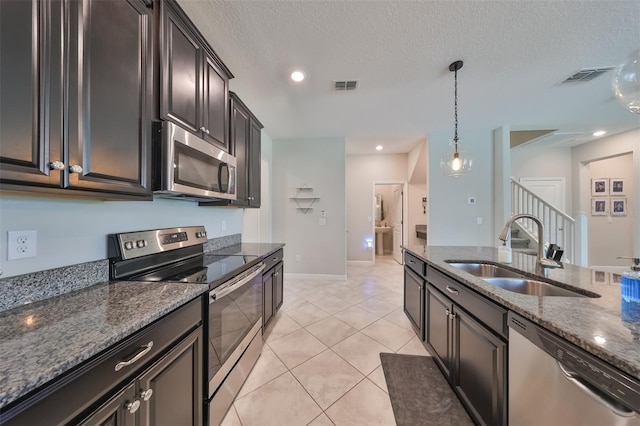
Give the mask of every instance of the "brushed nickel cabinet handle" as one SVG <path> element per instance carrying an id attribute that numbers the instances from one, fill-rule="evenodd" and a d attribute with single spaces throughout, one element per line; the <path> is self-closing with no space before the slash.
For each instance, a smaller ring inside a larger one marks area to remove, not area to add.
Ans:
<path id="1" fill-rule="evenodd" d="M 59 161 L 54 161 L 50 163 L 49 166 L 51 170 L 63 170 L 65 169 L 65 165 L 63 162 Z"/>
<path id="2" fill-rule="evenodd" d="M 141 392 L 141 396 L 144 401 L 148 401 L 151 397 L 153 395 L 153 391 L 152 389 L 148 389 Z"/>
<path id="3" fill-rule="evenodd" d="M 128 360 L 118 362 L 115 367 L 115 371 L 118 371 L 125 367 L 130 365 L 136 362 L 150 351 L 153 345 L 153 341 L 150 341 L 149 343 L 141 347 L 141 349 L 138 353 Z"/>
<path id="4" fill-rule="evenodd" d="M 134 413 L 138 410 L 141 404 L 139 400 L 135 400 L 135 401 L 128 403 L 125 407 L 129 412 L 133 414 Z"/>
<path id="5" fill-rule="evenodd" d="M 78 174 L 82 173 L 83 169 L 80 165 L 71 165 L 69 169 L 71 173 L 75 173 Z"/>
<path id="6" fill-rule="evenodd" d="M 459 293 L 460 292 L 456 289 L 447 285 L 446 288 L 448 292 L 454 294 L 454 295 L 458 295 Z"/>

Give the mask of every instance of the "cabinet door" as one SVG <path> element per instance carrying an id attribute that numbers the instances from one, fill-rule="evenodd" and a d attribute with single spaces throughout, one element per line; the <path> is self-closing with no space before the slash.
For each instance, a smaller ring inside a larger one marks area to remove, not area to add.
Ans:
<path id="1" fill-rule="evenodd" d="M 44 1 L 2 0 L 0 4 L 0 51 L 2 55 L 0 62 L 0 176 L 1 184 L 32 184 L 56 187 L 61 185 L 63 172 L 50 168 L 50 161 L 62 162 L 61 117 L 61 96 L 62 92 L 61 71 L 61 1 Z"/>
<path id="2" fill-rule="evenodd" d="M 96 425 L 103 426 L 127 426 L 136 424 L 136 417 L 140 404 L 140 400 L 136 399 L 135 388 L 135 383 L 132 383 L 123 390 L 117 394 L 85 419 L 77 424 L 84 426 L 92 426 Z"/>
<path id="3" fill-rule="evenodd" d="M 232 136 L 234 149 L 234 153 L 237 163 L 237 179 L 236 183 L 237 195 L 237 199 L 232 204 L 240 206 L 247 206 L 249 202 L 248 197 L 249 171 L 250 167 L 249 158 L 248 133 L 249 123 L 249 113 L 240 105 L 233 103 L 232 118 Z"/>
<path id="4" fill-rule="evenodd" d="M 452 333 L 452 305 L 450 301 L 436 290 L 433 286 L 429 285 L 426 297 L 426 311 L 427 315 L 426 328 L 426 341 L 435 356 L 435 360 L 443 370 L 446 376 L 449 377 L 451 373 Z"/>
<path id="5" fill-rule="evenodd" d="M 274 312 L 273 307 L 273 299 L 274 291 L 273 287 L 274 283 L 274 274 L 275 268 L 269 271 L 263 275 L 263 333 L 266 326 L 273 316 Z"/>
<path id="6" fill-rule="evenodd" d="M 201 49 L 193 33 L 187 29 L 187 25 L 167 3 L 163 1 L 160 5 L 161 9 L 161 92 L 161 116 L 194 133 L 200 133 L 200 122 L 201 118 L 202 68 L 201 64 L 202 54 Z"/>
<path id="7" fill-rule="evenodd" d="M 496 425 L 506 424 L 506 397 L 505 393 L 506 385 L 506 343 L 489 331 L 482 325 L 462 310 L 456 309 L 455 314 L 455 365 L 454 384 L 462 400 L 471 410 L 476 418 L 481 420 L 483 424 Z"/>
<path id="8" fill-rule="evenodd" d="M 202 424 L 202 417 L 203 403 L 202 394 L 203 382 L 201 365 L 202 361 L 202 329 L 200 326 L 164 356 L 139 378 L 139 389 L 138 396 L 142 404 L 140 411 L 140 425 L 195 425 Z"/>
<path id="9" fill-rule="evenodd" d="M 250 120 L 249 137 L 249 168 L 248 173 L 249 185 L 249 206 L 259 208 L 261 204 L 261 132 L 262 126 L 253 119 Z"/>
<path id="10" fill-rule="evenodd" d="M 69 73 L 68 134 L 68 186 L 72 188 L 131 194 L 150 194 L 150 117 L 152 25 L 151 12 L 140 0 L 119 1 L 75 0 L 70 3 Z"/>
<path id="11" fill-rule="evenodd" d="M 204 73 L 203 102 L 202 111 L 203 117 L 202 121 L 203 133 L 203 139 L 218 146 L 224 150 L 229 152 L 228 123 L 228 80 L 224 74 L 219 70 L 213 59 L 205 54 L 204 67 Z"/>
<path id="12" fill-rule="evenodd" d="M 423 328 L 424 320 L 424 290 L 425 284 L 423 280 L 406 267 L 404 270 L 404 310 L 412 324 L 413 327 L 420 340 L 424 340 L 424 332 Z"/>
<path id="13" fill-rule="evenodd" d="M 274 312 L 279 309 L 283 302 L 283 262 L 280 262 L 275 268 L 274 279 L 273 277 L 274 297 Z"/>

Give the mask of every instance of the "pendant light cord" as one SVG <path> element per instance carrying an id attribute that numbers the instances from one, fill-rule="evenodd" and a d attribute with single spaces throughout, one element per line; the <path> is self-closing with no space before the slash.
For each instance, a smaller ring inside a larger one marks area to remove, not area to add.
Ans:
<path id="1" fill-rule="evenodd" d="M 455 127 L 454 136 L 454 149 L 457 154 L 458 151 L 458 114 L 457 109 L 458 105 L 457 92 L 457 68 L 454 72 L 454 129 Z"/>

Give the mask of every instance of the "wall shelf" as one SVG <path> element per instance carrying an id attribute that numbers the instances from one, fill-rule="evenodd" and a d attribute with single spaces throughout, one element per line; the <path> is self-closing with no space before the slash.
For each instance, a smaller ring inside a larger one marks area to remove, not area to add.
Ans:
<path id="1" fill-rule="evenodd" d="M 312 205 L 320 198 L 313 195 L 313 187 L 304 186 L 296 187 L 296 194 L 289 199 L 296 201 L 295 202 L 297 206 L 295 210 L 298 210 L 305 214 L 312 210 Z"/>

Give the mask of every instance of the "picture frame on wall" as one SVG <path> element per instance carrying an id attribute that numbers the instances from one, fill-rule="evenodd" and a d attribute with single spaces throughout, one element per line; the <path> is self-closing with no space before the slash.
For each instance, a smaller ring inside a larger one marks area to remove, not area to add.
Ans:
<path id="1" fill-rule="evenodd" d="M 611 178 L 610 181 L 610 195 L 615 196 L 627 195 L 626 194 L 626 187 L 625 180 L 620 178 Z"/>
<path id="2" fill-rule="evenodd" d="M 598 179 L 591 179 L 591 196 L 608 196 L 609 194 L 608 189 L 609 179 L 603 178 Z"/>
<path id="3" fill-rule="evenodd" d="M 591 270 L 592 274 L 591 279 L 592 284 L 603 284 L 605 285 L 609 284 L 609 273 L 605 271 L 597 270 L 593 269 Z"/>
<path id="4" fill-rule="evenodd" d="M 614 216 L 626 216 L 627 214 L 627 199 L 625 198 L 612 198 L 610 199 L 611 205 L 611 215 Z"/>
<path id="5" fill-rule="evenodd" d="M 592 198 L 591 207 L 591 216 L 606 216 L 609 210 L 608 207 L 608 198 Z"/>

